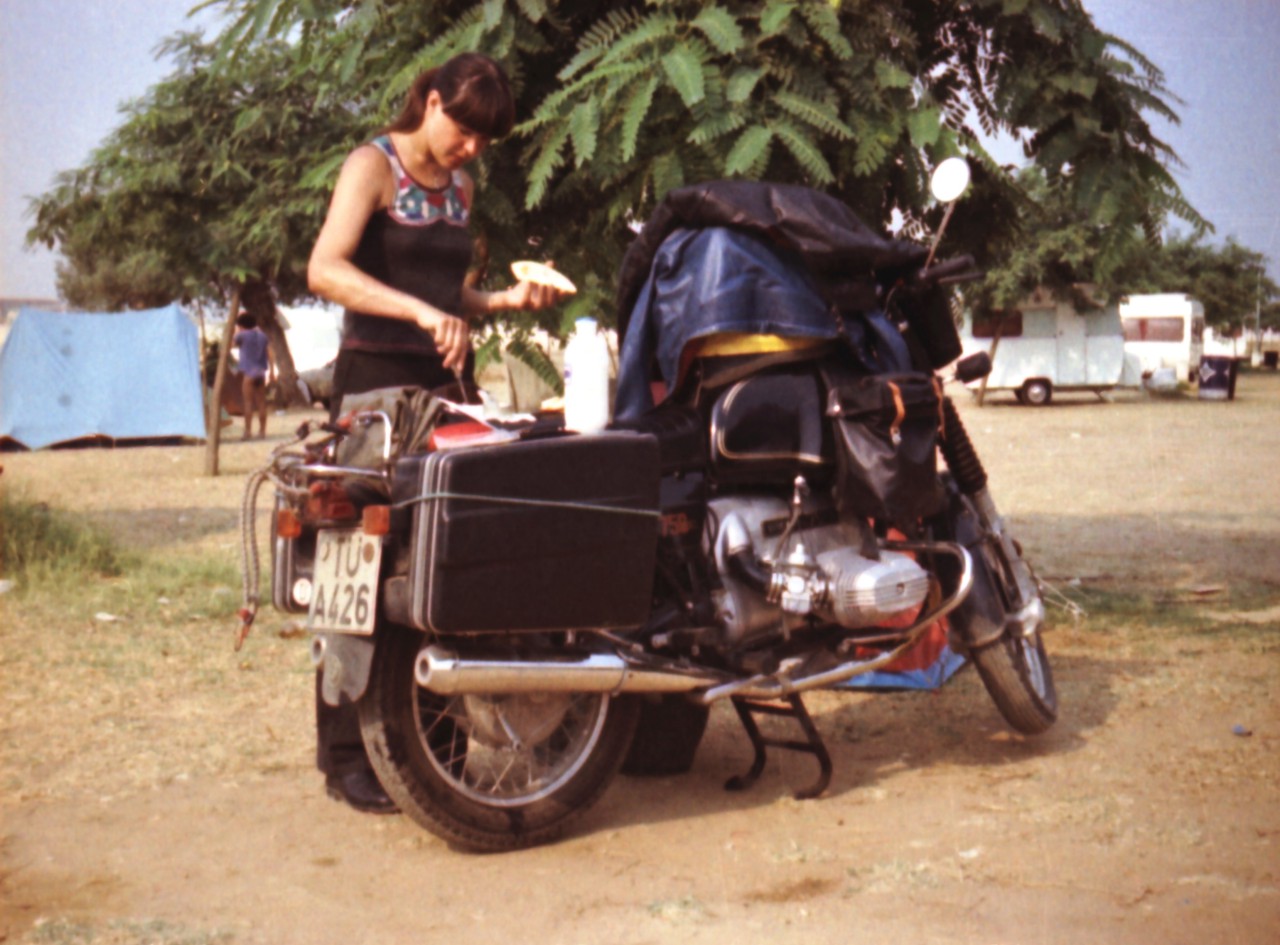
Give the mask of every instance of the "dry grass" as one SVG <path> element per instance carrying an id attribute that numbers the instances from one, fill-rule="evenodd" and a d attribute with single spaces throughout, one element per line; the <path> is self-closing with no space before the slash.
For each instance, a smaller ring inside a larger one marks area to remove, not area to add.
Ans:
<path id="1" fill-rule="evenodd" d="M 959 403 L 1005 513 L 1042 573 L 1087 615 L 1056 610 L 1049 644 L 1064 709 L 1060 724 L 1041 742 L 1011 737 L 970 671 L 933 696 L 819 693 L 809 703 L 838 763 L 831 796 L 810 804 L 788 798 L 813 775 L 810 759 L 774 759 L 752 796 L 730 801 L 717 786 L 750 760 L 730 713 L 715 712 L 693 775 L 655 783 L 622 780 L 578 839 L 504 860 L 457 858 L 402 820 L 348 819 L 333 805 L 320 817 L 296 799 L 317 797 L 308 642 L 288 619 L 265 607 L 243 651 L 231 650 L 240 596 L 238 517 L 245 479 L 277 441 L 226 444 L 219 479 L 203 477 L 203 446 L 4 454 L 0 488 L 69 513 L 108 533 L 126 566 L 116 575 L 80 570 L 0 593 L 0 818 L 10 823 L 0 861 L 0 936 L 23 942 L 182 945 L 231 941 L 353 941 L 357 926 L 382 941 L 404 940 L 422 919 L 418 892 L 432 876 L 432 935 L 465 935 L 483 908 L 487 933 L 592 942 L 592 926 L 664 940 L 753 936 L 765 921 L 787 942 L 847 936 L 850 899 L 873 938 L 917 938 L 927 915 L 944 941 L 1167 941 L 1175 928 L 1213 941 L 1212 929 L 1234 928 L 1243 942 L 1280 915 L 1274 885 L 1280 681 L 1280 494 L 1274 483 L 1280 425 L 1280 377 L 1246 374 L 1234 404 L 1124 399 L 1110 406 L 1068 402 L 1043 410 Z M 997 901 L 1011 915 L 1046 916 L 1031 939 L 985 924 Z M 185 836 L 196 830 L 195 846 L 152 858 L 145 838 Z M 520 909 L 505 909 L 531 877 L 556 877 Z M 443 908 L 482 887 L 498 890 L 472 911 Z M 208 811 L 228 797 L 253 799 L 231 819 Z M 5 914 L 6 895 L 26 896 L 36 911 Z M 296 416 L 273 419 L 273 431 L 296 427 Z M 391 902 L 386 888 L 416 890 Z M 183 825 L 166 830 L 157 809 Z"/>

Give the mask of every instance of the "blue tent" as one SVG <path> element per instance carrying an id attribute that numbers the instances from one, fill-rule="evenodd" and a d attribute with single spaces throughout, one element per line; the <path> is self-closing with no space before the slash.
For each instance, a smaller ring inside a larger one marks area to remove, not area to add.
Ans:
<path id="1" fill-rule="evenodd" d="M 118 313 L 63 313 L 21 308 L 0 353 L 0 444 L 14 443 L 33 449 L 88 438 L 123 440 L 180 437 L 203 439 L 205 435 L 197 327 L 175 304 L 164 308 Z"/>

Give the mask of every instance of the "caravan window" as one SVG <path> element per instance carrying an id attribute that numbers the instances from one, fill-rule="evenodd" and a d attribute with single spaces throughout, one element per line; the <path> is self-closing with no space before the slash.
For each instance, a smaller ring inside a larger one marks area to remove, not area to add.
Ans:
<path id="1" fill-rule="evenodd" d="M 1138 342 L 1142 341 L 1153 342 L 1180 342 L 1184 340 L 1185 320 L 1177 317 L 1164 317 L 1134 318 L 1123 318 L 1124 337 L 1126 341 Z"/>
<path id="2" fill-rule="evenodd" d="M 985 339 L 994 338 L 998 335 L 1003 338 L 1023 336 L 1023 319 L 1021 310 L 1008 310 L 1006 311 L 995 311 L 979 316 L 975 316 L 972 329 L 974 339 Z"/>

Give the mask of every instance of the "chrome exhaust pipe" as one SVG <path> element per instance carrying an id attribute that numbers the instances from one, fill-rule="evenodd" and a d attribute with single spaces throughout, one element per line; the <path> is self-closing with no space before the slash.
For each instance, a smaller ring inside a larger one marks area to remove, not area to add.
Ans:
<path id="1" fill-rule="evenodd" d="M 561 659 L 507 660 L 463 657 L 440 646 L 427 646 L 419 652 L 415 665 L 415 678 L 419 686 L 444 695 L 537 693 L 542 692 L 624 693 L 688 692 L 724 681 L 705 675 L 683 675 L 677 672 L 634 668 L 616 654 L 592 654 Z"/>
<path id="2" fill-rule="evenodd" d="M 541 692 L 618 693 L 698 693 L 694 698 L 703 705 L 734 696 L 768 699 L 829 687 L 892 662 L 915 643 L 926 628 L 960 604 L 969 593 L 973 580 L 972 559 L 964 548 L 954 543 L 886 542 L 888 548 L 951 554 L 961 563 L 961 574 L 955 591 L 903 632 L 904 642 L 891 651 L 869 660 L 852 660 L 796 678 L 791 673 L 802 668 L 797 661 L 786 661 L 778 672 L 746 678 L 635 666 L 614 652 L 557 658 L 510 660 L 465 657 L 434 644 L 423 648 L 416 658 L 414 672 L 417 685 L 442 695 L 537 693 Z"/>

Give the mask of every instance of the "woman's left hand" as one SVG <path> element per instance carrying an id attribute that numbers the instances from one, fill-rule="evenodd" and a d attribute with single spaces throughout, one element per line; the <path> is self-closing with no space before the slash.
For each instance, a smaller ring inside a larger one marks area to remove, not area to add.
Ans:
<path id="1" fill-rule="evenodd" d="M 523 281 L 506 290 L 510 308 L 520 310 L 537 311 L 557 304 L 563 297 L 565 293 L 551 286 Z"/>

